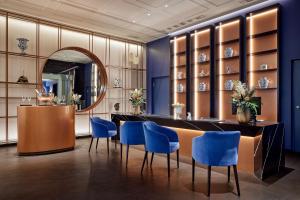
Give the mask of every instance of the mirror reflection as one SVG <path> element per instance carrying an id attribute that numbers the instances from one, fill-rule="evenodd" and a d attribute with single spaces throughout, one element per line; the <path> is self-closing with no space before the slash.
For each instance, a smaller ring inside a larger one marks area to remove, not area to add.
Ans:
<path id="1" fill-rule="evenodd" d="M 77 110 L 84 110 L 88 108 L 97 102 L 101 90 L 100 79 L 100 72 L 97 63 L 88 56 L 81 52 L 74 50 L 60 50 L 51 55 L 44 66 L 42 75 L 43 89 L 46 94 L 52 94 L 55 96 L 53 101 L 57 104 L 65 104 L 67 105 L 74 104 L 77 106 Z"/>

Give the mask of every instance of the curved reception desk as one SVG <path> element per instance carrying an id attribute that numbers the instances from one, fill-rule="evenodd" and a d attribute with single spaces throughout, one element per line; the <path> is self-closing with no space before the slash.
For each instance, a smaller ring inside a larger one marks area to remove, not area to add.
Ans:
<path id="1" fill-rule="evenodd" d="M 74 149 L 75 143 L 75 111 L 74 106 L 18 106 L 17 111 L 18 137 L 17 150 L 19 155 L 31 155 L 38 154 L 51 153 Z"/>

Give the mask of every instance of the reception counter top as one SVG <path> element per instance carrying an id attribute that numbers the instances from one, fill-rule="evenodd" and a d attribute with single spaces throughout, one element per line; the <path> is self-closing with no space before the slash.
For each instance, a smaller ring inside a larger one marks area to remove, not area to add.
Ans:
<path id="1" fill-rule="evenodd" d="M 239 161 L 238 166 L 239 170 L 246 171 L 253 174 L 259 178 L 263 179 L 272 174 L 279 172 L 280 168 L 284 166 L 284 153 L 283 149 L 284 133 L 284 127 L 282 123 L 264 122 L 258 122 L 252 125 L 242 124 L 232 121 L 222 121 L 215 119 L 189 120 L 181 119 L 175 119 L 171 116 L 143 115 L 138 115 L 138 116 L 120 113 L 115 113 L 111 115 L 112 120 L 119 127 L 121 121 L 144 121 L 148 120 L 156 122 L 160 125 L 169 127 L 175 130 L 178 134 L 181 148 L 180 149 L 181 154 L 185 156 L 191 157 L 192 138 L 202 135 L 205 131 L 241 131 L 241 138 L 239 148 Z"/>
<path id="2" fill-rule="evenodd" d="M 75 110 L 73 106 L 18 106 L 17 110 L 18 120 L 17 118 L 18 128 L 18 137 L 17 150 L 20 155 L 27 155 L 49 153 L 74 149 L 75 143 Z"/>

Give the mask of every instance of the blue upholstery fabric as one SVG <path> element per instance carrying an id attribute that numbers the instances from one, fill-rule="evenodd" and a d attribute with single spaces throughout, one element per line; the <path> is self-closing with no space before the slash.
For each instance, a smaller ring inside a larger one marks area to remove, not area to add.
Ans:
<path id="1" fill-rule="evenodd" d="M 199 163 L 205 164 L 211 166 L 226 166 L 237 165 L 238 159 L 238 149 L 240 138 L 240 131 L 223 131 L 225 132 L 217 131 L 208 131 L 202 136 L 197 137 L 193 138 L 192 145 L 192 156 L 195 161 Z"/>
<path id="2" fill-rule="evenodd" d="M 143 121 L 126 121 L 120 128 L 120 142 L 121 144 L 130 145 L 136 145 L 145 144 L 145 140 L 143 126 Z"/>
<path id="3" fill-rule="evenodd" d="M 93 117 L 93 119 L 92 117 L 93 121 L 99 122 L 106 125 L 107 126 L 109 130 L 115 130 L 116 132 L 117 128 L 114 122 L 113 122 L 99 118 L 100 117 Z"/>
<path id="4" fill-rule="evenodd" d="M 153 122 L 147 121 L 148 122 L 144 122 L 144 130 L 146 147 L 146 151 L 152 152 L 155 153 L 171 153 L 179 149 L 180 145 L 179 144 L 178 136 L 176 132 L 168 128 L 162 127 Z"/>
<path id="5" fill-rule="evenodd" d="M 92 117 L 90 120 L 92 128 L 92 137 L 97 138 L 104 138 L 111 137 L 117 135 L 117 130 L 116 125 L 112 122 L 98 118 L 99 117 Z"/>

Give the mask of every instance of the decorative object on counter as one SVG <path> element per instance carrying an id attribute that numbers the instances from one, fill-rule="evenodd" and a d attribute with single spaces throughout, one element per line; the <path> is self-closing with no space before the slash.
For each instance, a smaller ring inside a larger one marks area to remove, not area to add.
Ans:
<path id="1" fill-rule="evenodd" d="M 31 106 L 32 105 L 31 102 L 31 97 L 30 96 L 28 97 L 22 96 L 22 102 L 21 106 Z M 28 103 L 25 102 L 28 101 Z"/>
<path id="2" fill-rule="evenodd" d="M 130 96 L 129 101 L 130 101 L 132 105 L 134 110 L 133 113 L 134 115 L 138 115 L 141 114 L 141 108 L 140 108 L 142 104 L 146 103 L 145 102 L 143 95 L 143 89 L 136 89 L 134 90 L 129 92 Z"/>
<path id="3" fill-rule="evenodd" d="M 205 53 L 200 53 L 199 58 L 199 62 L 202 63 L 207 61 L 207 57 Z"/>
<path id="4" fill-rule="evenodd" d="M 119 78 L 115 78 L 113 82 L 113 88 L 120 88 L 121 86 L 121 80 Z"/>
<path id="5" fill-rule="evenodd" d="M 115 111 L 118 112 L 119 112 L 120 107 L 120 103 L 115 103 L 114 106 Z"/>
<path id="6" fill-rule="evenodd" d="M 21 51 L 22 54 L 25 54 L 25 51 L 28 47 L 27 41 L 28 42 L 30 41 L 26 38 L 17 38 L 18 42 L 18 46 Z"/>
<path id="7" fill-rule="evenodd" d="M 52 103 L 56 105 L 59 104 L 60 104 L 61 100 L 58 96 L 54 96 L 52 100 Z"/>
<path id="8" fill-rule="evenodd" d="M 183 79 L 183 72 L 177 72 L 177 79 Z"/>
<path id="9" fill-rule="evenodd" d="M 266 64 L 261 64 L 259 67 L 260 70 L 267 70 L 268 69 L 268 65 Z"/>
<path id="10" fill-rule="evenodd" d="M 82 95 L 79 95 L 75 93 L 72 95 L 72 104 L 75 105 L 76 105 L 76 109 L 79 110 L 81 110 L 81 100 L 80 99 Z"/>
<path id="11" fill-rule="evenodd" d="M 207 89 L 207 83 L 203 82 L 202 82 L 198 84 L 200 85 L 199 86 L 198 90 L 201 91 L 206 91 Z"/>
<path id="12" fill-rule="evenodd" d="M 227 80 L 225 83 L 225 90 L 233 90 L 234 85 L 234 81 L 232 80 Z"/>
<path id="13" fill-rule="evenodd" d="M 255 113 L 255 115 L 257 114 L 257 110 L 258 106 L 256 103 L 251 101 L 252 97 L 254 96 L 255 90 L 253 89 L 249 89 L 246 83 L 242 83 L 241 81 L 234 81 L 234 89 L 232 97 L 233 103 L 237 108 L 237 112 L 236 117 L 237 121 L 242 124 L 245 123 L 249 123 L 251 117 L 251 113 Z"/>
<path id="14" fill-rule="evenodd" d="M 181 83 L 177 85 L 177 92 L 180 93 L 184 92 L 184 88 L 183 83 L 182 85 Z"/>
<path id="15" fill-rule="evenodd" d="M 182 114 L 183 107 L 186 105 L 176 102 L 178 103 L 172 104 L 172 106 L 174 109 L 174 119 L 181 119 L 180 115 Z"/>
<path id="16" fill-rule="evenodd" d="M 267 77 L 263 77 L 258 80 L 258 84 L 259 88 L 263 89 L 267 89 L 269 86 L 270 81 Z"/>
<path id="17" fill-rule="evenodd" d="M 226 66 L 226 71 L 225 69 L 226 73 L 227 74 L 231 74 L 232 73 L 232 69 L 231 66 Z"/>
<path id="18" fill-rule="evenodd" d="M 187 112 L 187 120 L 192 120 L 192 117 L 191 112 Z"/>
<path id="19" fill-rule="evenodd" d="M 207 75 L 203 69 L 202 69 L 200 73 L 199 74 L 200 77 L 203 77 Z"/>
<path id="20" fill-rule="evenodd" d="M 54 94 L 52 93 L 47 93 L 38 91 L 40 90 L 35 89 L 35 91 L 37 94 L 38 105 L 52 105 L 53 103 Z"/>
<path id="21" fill-rule="evenodd" d="M 224 52 L 224 56 L 225 58 L 229 58 L 234 56 L 234 52 L 233 48 L 229 47 L 227 47 Z"/>

